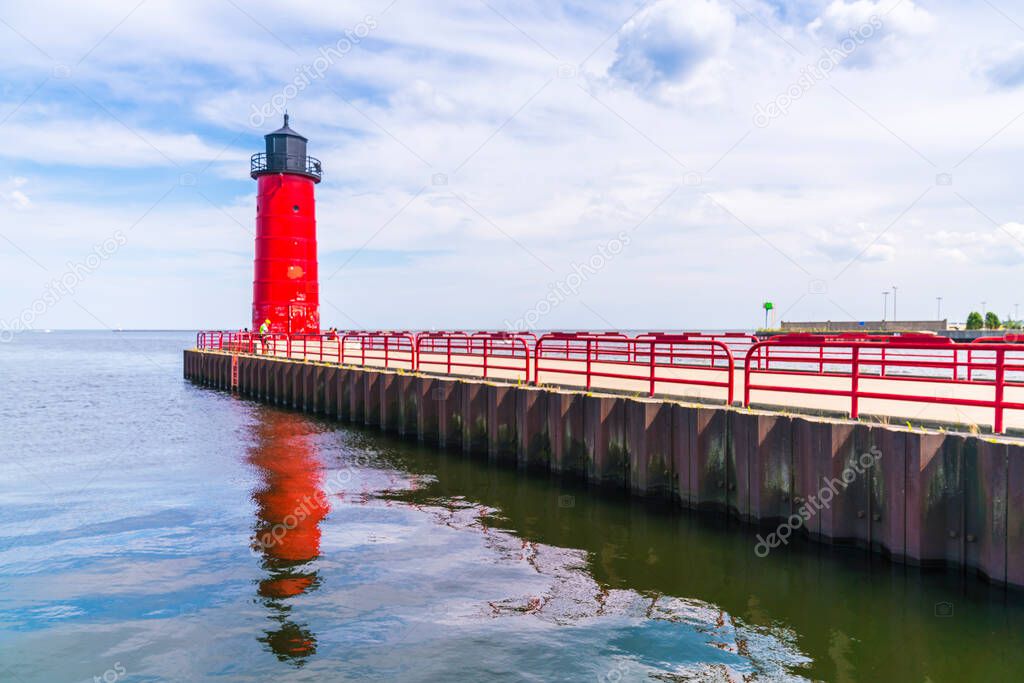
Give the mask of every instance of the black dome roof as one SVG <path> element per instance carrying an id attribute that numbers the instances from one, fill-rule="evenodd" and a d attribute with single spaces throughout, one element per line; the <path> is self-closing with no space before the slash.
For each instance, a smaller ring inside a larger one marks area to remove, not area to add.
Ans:
<path id="1" fill-rule="evenodd" d="M 308 141 L 309 140 L 289 127 L 289 115 L 285 113 L 282 127 L 266 135 L 265 137 L 276 136 L 286 136 L 298 138 L 304 141 Z"/>

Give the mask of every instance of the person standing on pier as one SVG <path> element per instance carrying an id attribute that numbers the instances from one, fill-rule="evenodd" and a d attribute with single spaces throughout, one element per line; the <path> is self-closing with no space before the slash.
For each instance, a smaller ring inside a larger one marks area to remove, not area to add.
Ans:
<path id="1" fill-rule="evenodd" d="M 266 353 L 267 347 L 267 335 L 269 334 L 271 322 L 269 318 L 266 318 L 259 328 L 259 333 L 262 349 L 264 353 Z"/>

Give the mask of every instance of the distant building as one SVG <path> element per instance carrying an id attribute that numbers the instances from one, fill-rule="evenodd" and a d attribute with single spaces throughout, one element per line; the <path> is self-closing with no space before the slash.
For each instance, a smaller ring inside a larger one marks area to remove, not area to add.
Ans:
<path id="1" fill-rule="evenodd" d="M 883 332 L 904 331 L 927 332 L 944 332 L 950 329 L 949 320 L 887 321 L 879 321 L 820 321 L 794 322 L 782 321 L 781 330 L 789 332 Z"/>

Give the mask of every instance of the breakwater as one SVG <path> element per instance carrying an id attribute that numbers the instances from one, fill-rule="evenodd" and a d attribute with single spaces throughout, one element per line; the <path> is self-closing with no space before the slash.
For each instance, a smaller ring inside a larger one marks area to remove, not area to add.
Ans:
<path id="1" fill-rule="evenodd" d="M 770 552 L 796 534 L 826 543 L 855 545 L 911 565 L 954 567 L 1000 585 L 1024 587 L 1024 446 L 1014 440 L 674 401 L 511 384 L 213 351 L 185 350 L 184 377 L 206 385 L 231 390 L 254 399 L 370 427 L 528 470 L 546 471 L 637 495 L 668 500 L 686 508 L 715 511 L 761 527 L 752 537 L 751 553 Z"/>

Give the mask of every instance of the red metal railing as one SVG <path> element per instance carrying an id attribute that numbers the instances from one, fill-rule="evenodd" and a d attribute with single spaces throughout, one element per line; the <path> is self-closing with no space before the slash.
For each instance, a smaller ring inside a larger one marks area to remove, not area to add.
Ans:
<path id="1" fill-rule="evenodd" d="M 259 355 L 270 355 L 278 357 L 317 360 L 327 360 L 327 354 L 325 350 L 326 340 L 331 336 L 327 333 L 317 334 L 300 334 L 274 333 L 261 334 L 257 333 L 245 333 L 238 350 Z"/>
<path id="2" fill-rule="evenodd" d="M 546 375 L 582 378 L 587 391 L 594 388 L 594 380 L 603 380 L 603 388 L 628 390 L 643 382 L 649 396 L 655 396 L 659 385 L 668 385 L 717 388 L 724 390 L 726 403 L 733 403 L 735 364 L 732 353 L 723 342 L 708 339 L 696 340 L 680 335 L 662 335 L 641 339 L 615 335 L 600 335 L 573 333 L 550 333 L 542 336 L 537 342 L 534 352 L 534 383 L 539 384 Z M 719 380 L 715 375 L 725 375 Z"/>
<path id="3" fill-rule="evenodd" d="M 987 336 L 974 339 L 972 343 L 1004 343 L 1017 344 L 1024 343 L 1024 332 L 1018 331 L 1012 331 L 1000 336 Z"/>
<path id="4" fill-rule="evenodd" d="M 322 333 L 318 334 L 297 334 L 287 335 L 287 358 L 297 357 L 303 359 L 317 360 L 322 362 L 330 356 L 329 352 L 325 353 L 328 341 L 332 337 L 332 333 Z"/>
<path id="5" fill-rule="evenodd" d="M 338 363 L 398 369 L 417 370 L 417 364 L 415 335 L 407 331 L 387 332 L 368 332 L 346 333 L 341 335 L 336 358 Z"/>
<path id="6" fill-rule="evenodd" d="M 883 361 L 887 353 L 885 346 L 895 343 L 916 343 L 922 346 L 921 359 L 926 360 L 932 357 L 931 350 L 938 347 L 945 347 L 952 343 L 951 339 L 935 335 L 914 333 L 891 335 L 875 335 L 859 333 L 821 334 L 809 333 L 794 333 L 782 335 L 776 335 L 768 339 L 773 344 L 763 346 L 764 351 L 757 356 L 759 370 L 770 362 L 775 343 L 785 346 L 787 342 L 795 342 L 797 348 L 789 347 L 789 353 L 807 355 L 809 360 L 816 360 L 819 373 L 823 373 L 829 359 L 826 346 L 816 347 L 817 342 L 841 344 L 848 342 L 877 342 L 883 345 L 879 353 Z M 885 364 L 883 364 L 881 373 L 885 374 Z M 806 346 L 815 347 L 810 349 L 804 348 Z"/>
<path id="7" fill-rule="evenodd" d="M 202 348 L 247 353 L 252 352 L 254 340 L 257 336 L 249 332 L 219 331 L 201 331 L 197 333 L 196 342 L 197 348 Z"/>
<path id="8" fill-rule="evenodd" d="M 530 333 L 441 331 L 429 332 L 385 331 L 331 332 L 314 335 L 260 334 L 251 332 L 203 331 L 195 336 L 198 348 L 336 363 L 462 375 L 613 390 L 707 398 L 733 403 L 734 392 L 741 389 L 744 406 L 788 396 L 777 405 L 844 412 L 857 419 L 867 400 L 869 413 L 911 417 L 885 400 L 925 411 L 929 405 L 971 409 L 976 417 L 990 411 L 993 431 L 1005 432 L 1007 412 L 1024 411 L 1024 343 L 1024 338 L 988 337 L 967 345 L 932 335 L 790 334 L 759 341 L 751 335 L 650 332 L 631 337 L 619 332 L 596 333 L 586 332 L 550 333 L 538 338 Z M 1018 412 L 1016 425 L 1024 424 Z M 742 361 L 742 375 L 735 371 Z"/>
<path id="9" fill-rule="evenodd" d="M 531 350 L 536 341 L 538 336 L 534 333 L 529 331 L 516 331 L 498 330 L 496 331 L 477 331 L 472 333 L 470 337 L 489 336 L 494 336 L 515 337 L 520 338 L 527 342 Z"/>
<path id="10" fill-rule="evenodd" d="M 1006 400 L 1006 388 L 1024 386 L 1024 351 L 1004 345 L 980 348 L 919 335 L 900 337 L 832 337 L 809 335 L 787 335 L 756 343 L 747 353 L 744 372 L 744 406 L 750 406 L 752 392 L 844 398 L 848 401 L 847 413 L 855 420 L 860 416 L 861 401 L 869 399 L 909 403 L 992 409 L 993 432 L 1004 432 L 1006 410 L 1024 410 L 1024 403 Z M 890 391 L 865 389 L 863 382 L 881 379 L 897 382 Z M 991 396 L 983 398 L 973 396 L 964 387 L 985 387 Z M 849 380 L 844 387 L 831 386 L 817 378 Z M 758 383 L 758 377 L 771 377 L 772 382 Z"/>
<path id="11" fill-rule="evenodd" d="M 420 371 L 429 372 L 443 368 L 446 374 L 458 374 L 529 381 L 531 353 L 530 336 L 504 332 L 476 332 L 471 335 L 461 332 L 432 332 L 417 334 L 416 343 L 417 366 Z"/>
<path id="12" fill-rule="evenodd" d="M 683 337 L 696 341 L 714 341 L 723 343 L 730 349 L 737 365 L 744 359 L 749 348 L 760 340 L 756 335 L 739 332 L 711 333 L 691 332 L 672 333 L 657 332 L 647 332 L 636 336 L 637 340 L 652 339 L 660 339 L 668 337 Z"/>

